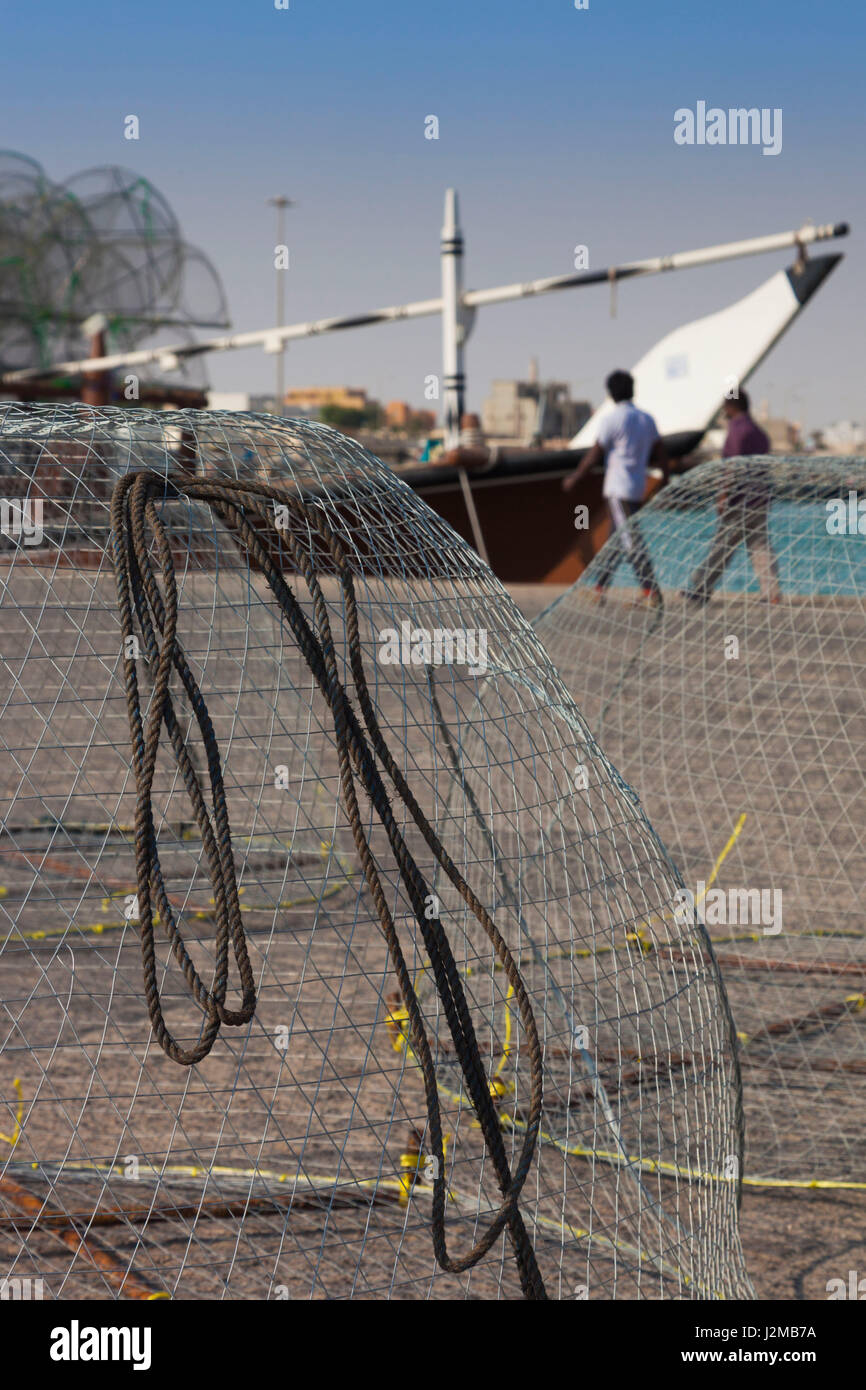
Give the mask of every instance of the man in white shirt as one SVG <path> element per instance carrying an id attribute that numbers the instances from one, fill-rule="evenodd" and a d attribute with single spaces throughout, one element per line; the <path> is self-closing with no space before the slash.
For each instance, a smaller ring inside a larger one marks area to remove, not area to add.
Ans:
<path id="1" fill-rule="evenodd" d="M 602 597 L 612 578 L 624 553 L 634 570 L 646 601 L 655 607 L 661 604 L 661 591 L 655 578 L 649 554 L 633 517 L 643 504 L 648 468 L 651 462 L 660 467 L 667 481 L 668 459 L 653 418 L 633 404 L 634 383 L 630 373 L 618 370 L 611 373 L 604 385 L 615 406 L 602 419 L 596 441 L 574 472 L 563 481 L 563 489 L 569 491 L 597 464 L 605 462 L 603 493 L 611 520 L 611 538 L 595 572 L 596 592 Z"/>

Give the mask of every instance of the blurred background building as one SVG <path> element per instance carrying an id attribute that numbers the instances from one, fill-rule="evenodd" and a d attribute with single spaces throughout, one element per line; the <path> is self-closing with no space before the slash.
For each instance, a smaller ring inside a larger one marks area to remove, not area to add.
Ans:
<path id="1" fill-rule="evenodd" d="M 495 379 L 482 407 L 482 429 L 488 444 L 519 444 L 528 445 L 545 441 L 570 440 L 590 417 L 593 409 L 588 402 L 572 400 L 567 382 L 540 382 L 537 361 L 534 357 L 530 363 L 528 380 Z"/>

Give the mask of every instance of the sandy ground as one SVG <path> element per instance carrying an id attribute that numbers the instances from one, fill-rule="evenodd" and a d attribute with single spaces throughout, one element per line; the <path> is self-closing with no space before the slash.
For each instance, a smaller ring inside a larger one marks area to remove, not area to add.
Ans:
<path id="1" fill-rule="evenodd" d="M 124 701 L 105 698 L 106 680 L 117 668 L 116 631 L 107 617 L 93 625 L 94 595 L 70 580 L 62 606 L 46 618 L 37 592 L 0 638 L 18 679 L 4 685 L 2 893 L 0 1155 L 9 1155 L 0 1180 L 0 1265 L 12 1278 L 41 1274 L 59 1298 L 167 1291 L 178 1297 L 518 1297 L 519 1285 L 502 1241 L 477 1272 L 458 1277 L 437 1273 L 430 1245 L 428 1194 L 400 1203 L 410 1132 L 426 1122 L 422 1084 L 382 1006 L 390 970 L 367 894 L 358 894 L 352 841 L 335 817 L 336 761 L 306 756 L 324 732 L 315 714 L 268 722 L 267 713 L 287 682 L 305 678 L 254 629 L 232 630 L 233 609 L 215 636 L 238 657 L 209 706 L 232 776 L 232 822 L 259 1006 L 248 1036 L 226 1029 L 212 1057 L 195 1070 L 176 1068 L 149 1039 L 135 929 L 123 916 L 134 884 L 130 834 L 134 808 Z M 578 1149 L 598 1150 L 597 1096 L 573 1071 L 571 1036 L 546 995 L 552 981 L 582 997 L 567 950 L 582 906 L 574 882 L 595 873 L 589 850 L 579 861 L 525 880 L 523 912 L 548 943 L 547 974 L 536 976 L 528 955 L 521 963 L 544 1025 L 548 1057 L 547 1142 L 526 1190 L 538 1257 L 549 1291 L 557 1297 L 675 1297 L 694 1292 L 694 1273 L 707 1295 L 740 1291 L 730 1188 L 608 1169 Z M 596 1012 L 599 1083 L 618 1103 L 627 1152 L 646 1142 L 678 1164 L 698 1165 L 720 1152 L 731 1105 L 722 1028 L 697 960 L 646 963 L 639 951 L 598 959 L 584 991 Z M 749 1192 L 743 1205 L 742 1239 L 759 1295 L 818 1297 L 821 1282 L 866 1264 L 853 1198 Z M 498 1190 L 466 1104 L 444 1024 L 437 1020 L 444 1128 L 452 1151 L 449 1240 L 464 1253 L 496 1206 Z M 155 787 L 168 890 L 205 979 L 212 964 L 213 910 L 199 842 L 188 834 L 188 803 L 170 760 L 159 762 Z M 513 1165 L 528 1097 L 527 1055 L 512 1044 L 511 1005 L 474 927 L 463 925 L 459 958 L 472 1006 L 489 1020 L 479 1043 L 516 1088 L 506 1149 Z M 507 856 L 549 816 L 555 785 L 540 744 L 535 758 L 513 772 L 523 805 L 495 807 Z M 476 880 L 488 853 L 465 817 L 441 815 L 450 804 L 430 763 L 422 794 L 440 813 L 446 844 L 465 873 Z M 380 688 L 382 704 L 399 694 L 393 729 L 423 767 L 425 690 Z M 162 977 L 168 1025 L 188 1037 L 195 1011 L 175 970 Z M 664 890 L 662 870 L 646 845 L 631 872 L 651 896 L 628 908 L 641 921 Z M 514 593 L 528 617 L 552 596 L 546 590 Z M 185 638 L 206 664 L 211 631 L 205 623 Z M 415 977 L 420 998 L 435 1015 L 433 991 L 423 970 Z M 527 716 L 511 710 L 511 729 L 523 718 L 520 739 L 541 738 Z M 443 885 L 446 910 L 465 925 L 465 910 Z M 279 764 L 295 795 L 286 799 L 273 779 Z M 390 880 L 386 888 L 397 916 L 406 909 Z M 515 759 L 513 748 L 502 727 L 499 757 Z M 641 991 L 633 1026 L 621 1022 Z M 242 671 L 246 704 L 232 698 Z"/>
<path id="2" fill-rule="evenodd" d="M 737 1026 L 748 1038 L 741 1053 L 746 1111 L 746 1176 L 772 1176 L 802 1187 L 744 1190 L 741 1233 L 749 1270 L 759 1297 L 826 1298 L 826 1281 L 866 1268 L 866 1191 L 807 1188 L 810 1180 L 866 1182 L 861 1135 L 864 1110 L 863 1012 L 839 1002 L 863 987 L 862 931 L 863 823 L 850 809 L 862 778 L 863 709 L 855 672 L 864 656 L 861 609 L 842 599 L 822 616 L 827 599 L 769 609 L 758 600 L 729 599 L 697 620 L 669 605 L 662 625 L 648 636 L 652 615 L 629 613 L 628 600 L 616 595 L 599 608 L 591 603 L 548 619 L 548 641 L 574 674 L 565 676 L 592 728 L 602 719 L 601 744 L 623 774 L 639 789 L 648 814 L 689 882 L 705 877 L 744 806 L 750 814 L 717 882 L 785 884 L 785 931 L 779 936 L 746 940 L 735 930 L 712 929 Z M 563 591 L 539 586 L 515 591 L 516 602 L 531 621 Z M 710 657 L 729 632 L 740 633 L 744 654 L 736 672 Z M 803 974 L 776 974 L 758 965 L 794 958 Z M 798 723 L 783 690 L 785 677 L 796 682 Z M 789 1030 L 783 1025 L 823 1009 L 830 1014 Z M 624 672 L 621 694 L 608 700 Z M 747 769 L 739 782 L 733 768 Z M 773 1036 L 761 1033 L 772 1020 Z M 741 711 L 735 728 L 730 711 Z M 827 936 L 810 935 L 817 925 Z"/>

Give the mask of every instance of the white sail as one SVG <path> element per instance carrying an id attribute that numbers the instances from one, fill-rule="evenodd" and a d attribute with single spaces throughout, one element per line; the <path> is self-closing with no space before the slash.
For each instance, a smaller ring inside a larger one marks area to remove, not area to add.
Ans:
<path id="1" fill-rule="evenodd" d="M 719 311 L 678 327 L 655 344 L 632 369 L 635 382 L 635 404 L 652 414 L 662 437 L 690 434 L 703 435 L 718 412 L 722 400 L 733 384 L 744 384 L 842 257 L 838 254 L 818 257 L 777 273 L 745 297 Z M 596 441 L 599 423 L 614 406 L 609 397 L 593 414 L 570 443 L 572 448 L 588 447 Z"/>

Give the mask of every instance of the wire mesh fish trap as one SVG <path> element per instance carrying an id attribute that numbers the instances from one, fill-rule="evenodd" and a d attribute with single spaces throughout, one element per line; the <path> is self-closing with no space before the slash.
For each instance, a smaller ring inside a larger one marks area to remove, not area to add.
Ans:
<path id="1" fill-rule="evenodd" d="M 746 1179 L 771 1178 L 795 1185 L 866 1185 L 862 1148 L 866 1095 L 866 941 L 860 897 L 866 868 L 863 827 L 866 714 L 862 670 L 866 657 L 866 558 L 857 497 L 864 476 L 862 459 L 761 458 L 702 465 L 660 492 L 640 514 L 635 526 L 664 597 L 661 609 L 639 599 L 627 554 L 609 541 L 576 585 L 536 620 L 536 630 L 607 755 L 640 795 L 642 805 L 683 875 L 688 893 L 714 944 L 739 1033 L 746 1111 Z"/>
<path id="2" fill-rule="evenodd" d="M 446 524 L 363 448 L 322 426 L 244 415 L 5 406 L 0 414 L 3 481 L 11 532 L 2 555 L 0 642 L 3 658 L 0 895 L 0 1259 L 6 1277 L 40 1277 L 52 1297 L 717 1297 L 749 1292 L 736 1232 L 741 1111 L 730 1018 L 714 967 L 697 941 L 668 920 L 679 882 L 641 811 L 599 750 L 532 633 L 489 570 Z M 646 923 L 659 918 L 671 949 L 647 953 Z"/>
<path id="3" fill-rule="evenodd" d="M 216 271 L 201 251 L 185 242 L 176 216 L 161 194 L 145 179 L 116 165 L 86 170 L 56 184 L 34 160 L 7 150 L 0 153 L 0 359 L 4 369 L 40 367 L 88 353 L 88 340 L 83 326 L 96 305 L 103 312 L 112 350 L 129 349 L 163 328 L 170 332 L 172 341 L 191 341 L 194 326 L 228 327 L 228 315 L 224 292 Z M 182 358 L 177 369 L 185 376 L 198 376 L 202 361 Z"/>

